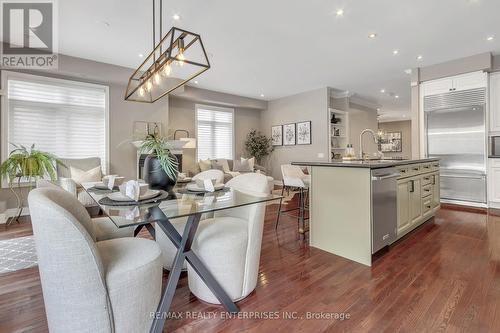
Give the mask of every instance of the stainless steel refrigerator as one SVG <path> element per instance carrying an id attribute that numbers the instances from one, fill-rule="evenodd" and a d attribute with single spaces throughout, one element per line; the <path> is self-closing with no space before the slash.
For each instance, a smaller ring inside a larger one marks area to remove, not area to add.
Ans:
<path id="1" fill-rule="evenodd" d="M 486 89 L 482 88 L 456 92 L 452 92 L 438 95 L 426 96 L 424 100 L 425 128 L 427 157 L 440 157 L 441 199 L 446 201 L 482 204 L 486 204 L 486 144 L 487 140 L 485 123 Z"/>

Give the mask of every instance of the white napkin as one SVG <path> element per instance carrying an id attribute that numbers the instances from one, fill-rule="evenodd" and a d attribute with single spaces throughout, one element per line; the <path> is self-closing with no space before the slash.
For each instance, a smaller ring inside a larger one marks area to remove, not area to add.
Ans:
<path id="1" fill-rule="evenodd" d="M 130 198 L 135 201 L 139 201 L 140 191 L 140 186 L 138 181 L 136 180 L 130 180 L 120 186 L 120 192 L 124 195 Z"/>
<path id="2" fill-rule="evenodd" d="M 214 186 L 211 179 L 204 179 L 204 189 L 208 192 L 214 192 L 215 190 Z"/>
<path id="3" fill-rule="evenodd" d="M 138 217 L 140 216 L 140 211 L 138 206 L 136 206 L 131 210 L 125 210 L 123 213 L 125 219 L 129 220 L 133 220 Z"/>
<path id="4" fill-rule="evenodd" d="M 111 190 L 113 190 L 116 177 L 116 175 L 109 175 L 108 178 L 108 188 Z"/>

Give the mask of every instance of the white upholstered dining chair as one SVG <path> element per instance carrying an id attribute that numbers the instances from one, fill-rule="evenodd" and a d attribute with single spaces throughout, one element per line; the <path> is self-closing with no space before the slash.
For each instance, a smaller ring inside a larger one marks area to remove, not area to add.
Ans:
<path id="1" fill-rule="evenodd" d="M 260 203 L 221 211 L 214 213 L 214 217 L 201 221 L 192 248 L 228 294 L 234 302 L 246 297 L 256 288 L 258 276 L 263 229 L 266 203 Z M 233 188 L 235 197 L 256 196 L 268 197 L 268 181 L 266 176 L 254 173 L 239 175 L 231 180 L 225 186 Z M 188 280 L 190 291 L 197 297 L 205 302 L 219 304 L 217 299 L 194 270 L 188 264 Z"/>
<path id="2" fill-rule="evenodd" d="M 158 226 L 155 230 L 155 234 L 156 240 L 160 247 L 162 251 L 163 263 L 165 269 L 170 270 L 172 266 L 175 256 L 177 249 L 170 240 L 164 232 Z M 193 181 L 200 179 L 216 179 L 216 183 L 222 183 L 224 180 L 224 175 L 223 171 L 215 169 L 212 169 L 201 172 L 193 177 Z M 182 235 L 188 218 L 182 217 L 184 218 L 179 218 L 171 219 L 170 221 L 177 231 Z M 207 218 L 207 214 L 202 215 L 202 219 Z M 186 262 L 184 262 L 183 268 L 186 269 Z"/>
<path id="3" fill-rule="evenodd" d="M 102 216 L 104 217 L 98 217 L 92 218 L 93 226 L 93 232 L 97 241 L 126 237 L 133 237 L 134 233 L 135 227 L 126 227 L 118 228 L 109 217 Z M 57 184 L 45 179 L 38 179 L 36 183 L 36 188 L 49 188 L 62 190 L 66 190 L 66 189 Z"/>
<path id="4" fill-rule="evenodd" d="M 40 275 L 49 331 L 53 333 L 107 332 L 148 332 L 152 321 L 151 313 L 156 311 L 161 296 L 162 276 L 161 253 L 156 243 L 146 239 L 129 237 L 96 242 L 91 219 L 83 205 L 69 193 L 54 188 L 38 188 L 30 192 L 28 199 L 36 247 Z"/>

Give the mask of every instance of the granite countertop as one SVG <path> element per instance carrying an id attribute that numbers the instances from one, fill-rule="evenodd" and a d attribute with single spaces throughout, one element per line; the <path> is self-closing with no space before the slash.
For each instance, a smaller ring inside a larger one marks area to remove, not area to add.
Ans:
<path id="1" fill-rule="evenodd" d="M 310 166 L 315 166 L 338 167 L 345 167 L 366 168 L 375 169 L 395 166 L 402 165 L 439 161 L 439 158 L 427 158 L 423 159 L 394 160 L 387 159 L 381 160 L 348 161 L 328 162 L 292 162 L 291 165 Z"/>

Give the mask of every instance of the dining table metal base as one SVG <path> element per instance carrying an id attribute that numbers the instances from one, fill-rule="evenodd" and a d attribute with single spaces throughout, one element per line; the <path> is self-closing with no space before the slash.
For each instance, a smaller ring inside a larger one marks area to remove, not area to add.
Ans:
<path id="1" fill-rule="evenodd" d="M 177 249 L 176 254 L 172 268 L 169 274 L 166 287 L 163 292 L 161 299 L 154 317 L 150 332 L 153 333 L 161 333 L 163 330 L 179 279 L 185 259 L 196 272 L 228 312 L 233 313 L 239 312 L 239 309 L 222 287 L 216 280 L 212 274 L 191 248 L 197 230 L 200 222 L 201 214 L 189 215 L 182 237 L 179 233 L 167 218 L 163 218 L 156 221 L 156 225 L 161 228 Z M 156 207 L 151 209 L 150 214 L 163 214 L 159 208 Z M 159 212 L 155 212 L 155 208 L 159 210 Z"/>

